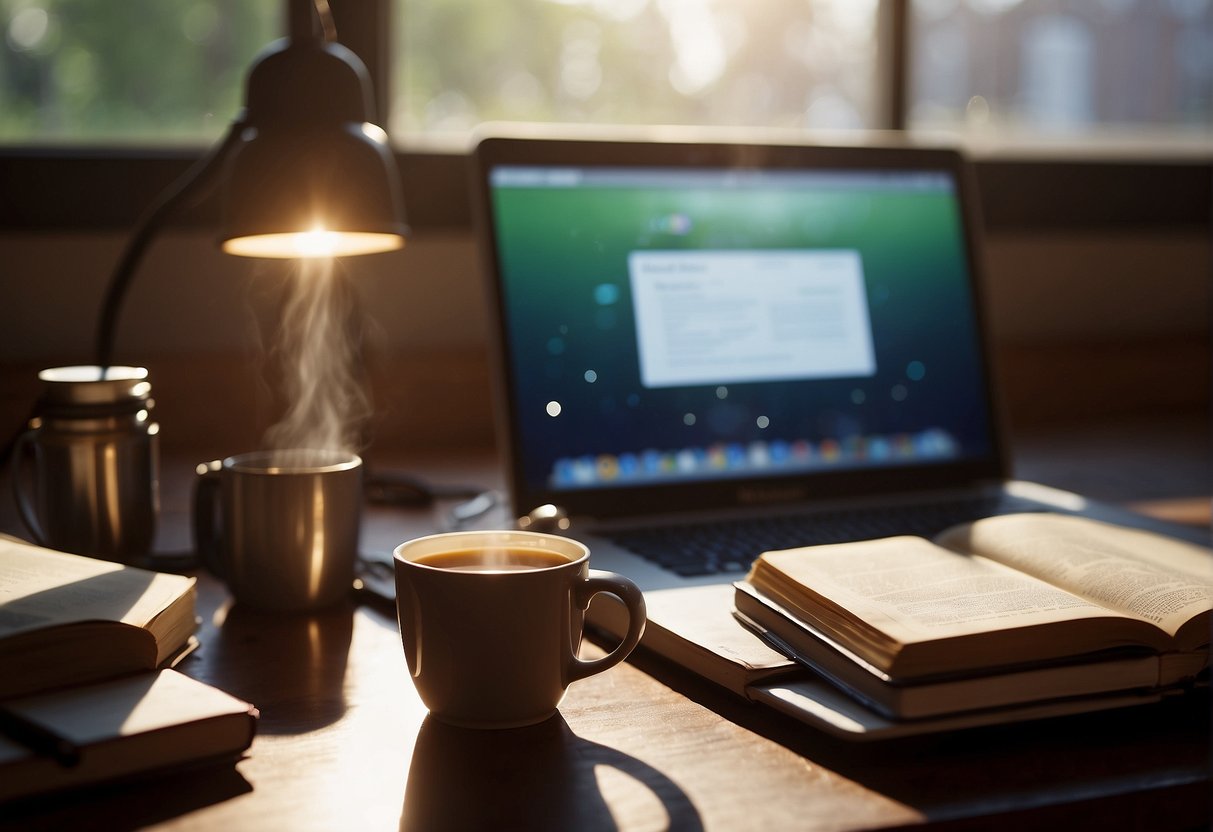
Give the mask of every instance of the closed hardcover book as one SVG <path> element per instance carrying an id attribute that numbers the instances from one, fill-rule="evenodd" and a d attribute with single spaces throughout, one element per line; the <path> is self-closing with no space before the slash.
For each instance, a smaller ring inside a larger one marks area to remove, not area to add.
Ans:
<path id="1" fill-rule="evenodd" d="M 200 763 L 237 759 L 254 739 L 258 713 L 252 705 L 171 669 L 120 677 L 114 680 L 4 701 L 0 718 L 0 801 L 8 801 Z"/>

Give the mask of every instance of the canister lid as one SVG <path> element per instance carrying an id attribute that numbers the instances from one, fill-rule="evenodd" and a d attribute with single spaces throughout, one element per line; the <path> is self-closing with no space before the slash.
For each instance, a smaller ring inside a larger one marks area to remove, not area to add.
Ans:
<path id="1" fill-rule="evenodd" d="M 43 384 L 43 402 L 52 405 L 97 405 L 118 404 L 147 400 L 151 388 L 146 368 L 119 366 L 102 367 L 94 365 L 82 365 L 50 368 L 40 371 L 38 375 Z"/>

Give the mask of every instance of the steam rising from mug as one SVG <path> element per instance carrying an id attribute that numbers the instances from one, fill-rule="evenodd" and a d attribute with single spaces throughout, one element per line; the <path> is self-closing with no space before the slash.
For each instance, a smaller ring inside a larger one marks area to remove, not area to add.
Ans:
<path id="1" fill-rule="evenodd" d="M 370 402 L 361 380 L 355 298 L 333 258 L 314 258 L 297 261 L 298 272 L 288 282 L 281 323 L 274 340 L 274 350 L 282 370 L 282 390 L 287 408 L 283 419 L 268 429 L 265 438 L 266 449 L 313 449 L 357 453 L 361 444 L 361 429 L 370 413 Z"/>

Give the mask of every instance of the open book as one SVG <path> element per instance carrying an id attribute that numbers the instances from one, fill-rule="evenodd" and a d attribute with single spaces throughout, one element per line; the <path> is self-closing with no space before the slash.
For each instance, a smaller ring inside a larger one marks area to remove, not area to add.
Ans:
<path id="1" fill-rule="evenodd" d="M 1146 532 L 1077 517 L 1047 514 L 1023 514 L 989 518 L 948 530 L 932 541 L 903 537 L 765 553 L 756 562 L 734 597 L 739 617 L 774 644 L 887 714 L 905 718 L 1128 690 L 1157 690 L 1181 685 L 1207 671 L 1213 594 L 1213 551 Z"/>
<path id="2" fill-rule="evenodd" d="M 101 560 L 53 551 L 0 535 L 0 689 L 0 700 L 168 665 L 190 647 L 197 626 L 195 608 L 195 578 L 155 572 Z"/>

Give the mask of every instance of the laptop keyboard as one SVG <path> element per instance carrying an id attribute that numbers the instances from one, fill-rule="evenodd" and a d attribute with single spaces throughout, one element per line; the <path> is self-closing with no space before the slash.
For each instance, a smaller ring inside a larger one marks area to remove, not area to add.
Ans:
<path id="1" fill-rule="evenodd" d="M 952 525 L 999 514 L 1041 509 L 1038 503 L 1007 496 L 973 498 L 875 509 L 871 508 L 633 529 L 608 535 L 614 542 L 650 561 L 683 577 L 745 573 L 758 555 L 765 551 L 907 534 L 930 537 Z"/>

